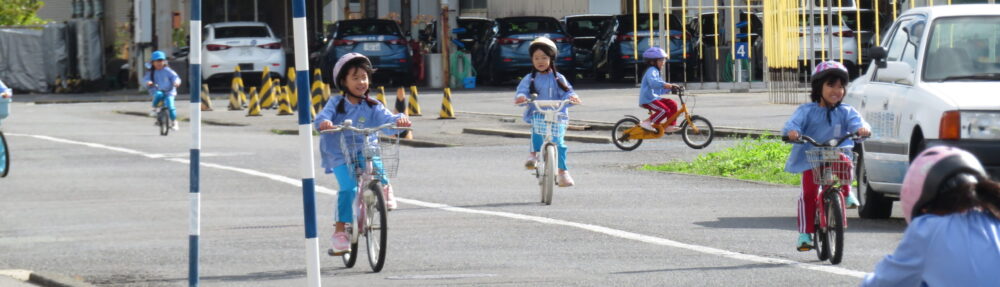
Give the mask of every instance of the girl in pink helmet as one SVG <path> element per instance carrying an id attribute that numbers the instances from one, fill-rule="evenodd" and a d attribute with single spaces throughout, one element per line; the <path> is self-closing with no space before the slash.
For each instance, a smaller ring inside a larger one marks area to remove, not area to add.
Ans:
<path id="1" fill-rule="evenodd" d="M 905 219 L 909 224 L 895 252 L 885 257 L 876 267 L 875 271 L 865 276 L 862 286 L 1000 286 L 1000 208 L 1000 185 L 988 179 L 984 168 L 972 154 L 954 147 L 937 146 L 928 149 L 918 155 L 910 165 L 904 178 L 900 198 Z"/>
<path id="2" fill-rule="evenodd" d="M 865 137 L 870 135 L 870 126 L 853 107 L 841 103 L 848 83 L 848 71 L 841 63 L 834 61 L 826 61 L 817 65 L 811 79 L 812 89 L 810 95 L 811 102 L 799 106 L 783 127 L 782 134 L 788 136 L 793 141 L 798 140 L 801 135 L 806 135 L 819 142 L 824 142 L 855 132 Z M 793 173 L 802 173 L 802 194 L 798 201 L 798 223 L 799 236 L 795 248 L 800 251 L 810 251 L 814 246 L 810 235 L 814 232 L 814 219 L 816 211 L 816 198 L 819 194 L 819 186 L 812 181 L 812 169 L 806 157 L 806 151 L 812 149 L 812 144 L 794 144 L 784 170 Z M 848 208 L 856 208 L 859 204 L 848 185 L 843 187 Z M 850 154 L 855 142 L 849 139 L 843 142 L 840 147 L 844 149 L 846 154 Z M 850 164 L 850 159 L 844 156 L 845 164 Z"/>
<path id="3" fill-rule="evenodd" d="M 640 122 L 639 126 L 644 129 L 651 132 L 657 132 L 653 125 L 667 119 L 675 114 L 678 109 L 676 102 L 670 99 L 658 97 L 661 94 L 667 94 L 673 89 L 681 88 L 681 86 L 665 82 L 661 77 L 659 71 L 665 64 L 667 53 L 662 49 L 654 46 L 649 48 L 643 53 L 643 57 L 649 67 L 644 74 L 641 83 L 639 99 L 639 106 L 650 110 L 654 113 L 649 118 Z M 665 132 L 670 133 L 678 131 L 680 128 L 675 125 L 676 120 L 665 128 Z"/>
<path id="4" fill-rule="evenodd" d="M 369 81 L 374 71 L 372 64 L 368 58 L 358 53 L 348 53 L 339 59 L 332 72 L 334 86 L 344 92 L 342 96 L 331 97 L 322 111 L 316 115 L 315 124 L 316 129 L 321 131 L 334 128 L 346 120 L 351 120 L 354 126 L 361 128 L 374 127 L 393 122 L 400 127 L 407 127 L 411 124 L 405 114 L 392 114 L 378 101 L 369 97 Z M 340 142 L 341 133 L 321 134 L 319 146 L 322 162 L 322 166 L 327 174 L 334 173 L 339 185 L 335 218 L 336 222 L 332 242 L 332 255 L 340 255 L 350 251 L 350 243 L 345 230 L 346 223 L 352 221 L 353 217 L 351 204 L 357 191 L 357 182 L 345 160 Z M 380 178 L 385 187 L 384 194 L 387 209 L 395 209 L 397 204 L 387 177 Z M 385 132 L 391 134 L 392 129 Z"/>

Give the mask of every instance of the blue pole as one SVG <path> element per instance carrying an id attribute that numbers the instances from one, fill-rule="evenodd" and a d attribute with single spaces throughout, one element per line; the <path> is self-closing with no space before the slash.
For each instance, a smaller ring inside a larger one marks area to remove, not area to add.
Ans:
<path id="1" fill-rule="evenodd" d="M 199 286 L 199 264 L 198 260 L 200 225 L 200 189 L 199 185 L 200 173 L 201 123 L 200 95 L 201 91 L 201 51 L 202 41 L 201 0 L 191 0 L 190 40 L 189 59 L 190 67 L 189 78 L 191 125 L 192 140 L 190 154 L 190 221 L 189 244 L 189 286 Z"/>
<path id="2" fill-rule="evenodd" d="M 317 236 L 317 222 L 315 198 L 315 178 L 312 130 L 311 101 L 309 94 L 309 73 L 307 43 L 307 20 L 305 10 L 305 0 L 293 0 L 293 33 L 298 105 L 301 165 L 304 221 L 306 244 L 307 278 L 310 287 L 321 287 L 319 267 L 319 250 Z"/>

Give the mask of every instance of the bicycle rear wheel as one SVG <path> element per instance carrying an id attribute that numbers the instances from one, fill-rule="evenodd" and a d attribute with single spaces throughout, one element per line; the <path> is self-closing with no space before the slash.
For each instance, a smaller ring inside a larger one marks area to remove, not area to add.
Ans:
<path id="1" fill-rule="evenodd" d="M 552 201 L 553 191 L 555 183 L 556 165 L 557 164 L 556 149 L 553 144 L 548 144 L 544 146 L 543 157 L 544 161 L 543 166 L 544 170 L 541 182 L 541 190 L 542 202 L 546 205 L 551 205 Z"/>
<path id="2" fill-rule="evenodd" d="M 696 115 L 690 117 L 690 122 L 685 121 L 682 126 L 682 139 L 688 146 L 694 149 L 700 149 L 709 145 L 714 137 L 714 129 L 711 123 L 703 117 Z"/>
<path id="3" fill-rule="evenodd" d="M 843 254 L 844 213 L 843 204 L 843 197 L 839 189 L 833 189 L 828 192 L 827 199 L 823 202 L 826 204 L 827 222 L 828 230 L 827 234 L 829 246 L 830 262 L 835 265 L 841 262 Z"/>
<path id="4" fill-rule="evenodd" d="M 612 141 L 615 146 L 624 151 L 631 151 L 637 148 L 642 143 L 642 139 L 630 139 L 628 135 L 624 133 L 625 131 L 638 126 L 639 122 L 637 119 L 626 117 L 626 118 L 619 120 L 614 126 L 612 130 Z"/>
<path id="5" fill-rule="evenodd" d="M 377 181 L 369 185 L 368 192 L 375 196 L 365 196 L 365 217 L 361 219 L 365 221 L 363 233 L 366 240 L 368 258 L 371 266 L 374 272 L 380 272 L 384 266 L 386 254 L 387 240 L 387 217 L 385 201 L 382 193 L 383 185 Z"/>
<path id="6" fill-rule="evenodd" d="M 168 135 L 170 128 L 170 122 L 169 115 L 165 108 L 161 108 L 159 112 L 158 113 L 158 117 L 157 119 L 159 124 L 160 130 L 160 134 L 164 136 Z"/>
<path id="7" fill-rule="evenodd" d="M 0 177 L 5 177 L 9 174 L 10 164 L 11 160 L 9 154 L 9 148 L 6 141 L 4 134 L 0 131 Z"/>

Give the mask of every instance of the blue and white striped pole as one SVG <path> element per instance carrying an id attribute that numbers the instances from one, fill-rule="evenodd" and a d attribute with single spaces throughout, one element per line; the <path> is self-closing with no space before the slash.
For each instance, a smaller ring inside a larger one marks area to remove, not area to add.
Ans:
<path id="1" fill-rule="evenodd" d="M 315 199 L 315 179 L 312 128 L 311 105 L 309 90 L 310 79 L 308 62 L 307 39 L 307 20 L 305 10 L 305 0 L 293 0 L 293 32 L 297 90 L 298 98 L 299 132 L 301 143 L 300 147 L 303 201 L 304 220 L 305 226 L 307 273 L 308 287 L 321 287 L 319 267 L 319 250 L 317 236 L 317 219 Z"/>
<path id="2" fill-rule="evenodd" d="M 190 154 L 190 221 L 189 244 L 189 286 L 199 286 L 199 268 L 198 259 L 200 227 L 200 189 L 199 185 L 200 173 L 199 169 L 200 163 L 201 133 L 201 105 L 200 101 L 201 85 L 201 52 L 202 41 L 201 0 L 191 0 L 190 40 L 189 59 L 190 69 L 189 76 L 190 103 L 190 118 L 192 138 Z"/>

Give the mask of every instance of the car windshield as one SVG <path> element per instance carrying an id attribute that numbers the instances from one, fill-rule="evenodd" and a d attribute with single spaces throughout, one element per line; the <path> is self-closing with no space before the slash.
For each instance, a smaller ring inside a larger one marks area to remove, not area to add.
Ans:
<path id="1" fill-rule="evenodd" d="M 269 38 L 270 36 L 267 28 L 263 26 L 233 26 L 231 27 L 219 27 L 215 28 L 215 33 L 214 37 L 217 39 L 226 38 Z"/>
<path id="2" fill-rule="evenodd" d="M 619 26 L 619 33 L 631 33 L 633 30 L 633 20 L 632 15 L 622 15 L 618 16 Z M 638 24 L 636 27 L 638 31 L 648 31 L 650 28 L 650 20 L 648 14 L 642 14 L 637 17 L 636 21 Z M 671 15 L 669 25 L 669 29 L 674 30 L 681 30 L 682 26 L 678 19 Z M 654 14 L 652 21 L 652 29 L 655 30 L 659 29 L 658 25 L 659 23 L 659 16 Z"/>
<path id="3" fill-rule="evenodd" d="M 489 26 L 491 23 L 487 21 L 463 20 L 459 20 L 458 25 L 462 28 L 466 29 L 466 32 L 462 35 L 467 38 L 475 38 L 484 33 L 486 29 L 490 28 Z"/>
<path id="4" fill-rule="evenodd" d="M 542 19 L 506 19 L 500 23 L 500 30 L 502 34 L 520 34 L 543 33 L 564 33 L 558 21 Z"/>
<path id="5" fill-rule="evenodd" d="M 941 18 L 933 22 L 928 39 L 927 53 L 924 60 L 923 81 L 1000 81 L 1000 16 L 965 16 L 957 17 Z"/>
<path id="6" fill-rule="evenodd" d="M 570 34 L 575 37 L 579 37 L 596 36 L 599 32 L 601 28 L 601 25 L 605 18 L 578 18 L 567 20 L 567 29 Z"/>
<path id="7" fill-rule="evenodd" d="M 389 35 L 400 36 L 399 32 L 393 24 L 389 22 L 343 22 L 338 29 L 338 37 L 342 37 L 362 35 Z"/>

